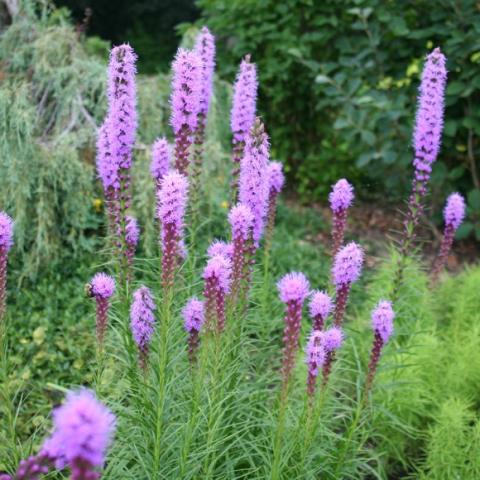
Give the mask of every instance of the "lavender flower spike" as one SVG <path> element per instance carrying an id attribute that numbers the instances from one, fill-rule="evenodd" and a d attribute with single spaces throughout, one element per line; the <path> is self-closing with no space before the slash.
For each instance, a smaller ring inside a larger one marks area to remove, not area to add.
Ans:
<path id="1" fill-rule="evenodd" d="M 216 330 L 217 333 L 221 333 L 225 327 L 225 299 L 230 290 L 231 282 L 231 261 L 222 255 L 216 255 L 208 260 L 207 264 L 203 271 L 204 287 L 204 295 L 206 299 L 205 312 L 208 330 Z"/>
<path id="2" fill-rule="evenodd" d="M 127 276 L 130 281 L 131 279 L 131 269 L 133 262 L 133 260 L 138 243 L 140 234 L 140 229 L 137 220 L 131 216 L 126 216 L 126 230 L 125 239 L 127 250 L 126 248 L 126 253 L 128 268 Z"/>
<path id="3" fill-rule="evenodd" d="M 363 262 L 363 251 L 356 243 L 350 242 L 338 252 L 335 257 L 332 269 L 332 275 L 333 283 L 336 288 L 336 304 L 334 318 L 335 326 L 341 326 L 344 316 L 350 290 L 351 284 L 358 280 L 361 273 Z"/>
<path id="4" fill-rule="evenodd" d="M 233 254 L 233 244 L 229 243 L 219 240 L 214 240 L 208 248 L 207 251 L 207 256 L 210 258 L 217 255 L 221 255 L 228 259 L 231 259 Z"/>
<path id="5" fill-rule="evenodd" d="M 311 316 L 313 320 L 313 329 L 316 330 L 322 331 L 326 319 L 332 310 L 333 308 L 333 303 L 331 298 L 326 292 L 322 291 L 313 291 L 309 306 L 310 317 Z"/>
<path id="6" fill-rule="evenodd" d="M 150 289 L 144 286 L 142 286 L 133 293 L 133 302 L 130 311 L 130 325 L 133 337 L 139 351 L 139 363 L 142 369 L 146 370 L 148 361 L 149 347 L 154 332 L 155 322 L 155 317 L 154 312 L 156 308 Z"/>
<path id="7" fill-rule="evenodd" d="M 324 341 L 324 334 L 317 330 L 313 330 L 309 338 L 306 348 L 306 356 L 305 361 L 308 367 L 307 382 L 307 394 L 309 399 L 310 405 L 312 404 L 315 392 L 316 382 L 319 370 L 324 364 L 326 356 L 326 352 L 323 345 Z"/>
<path id="8" fill-rule="evenodd" d="M 14 223 L 10 216 L 9 216 L 4 212 L 0 211 L 0 323 L 1 323 L 6 311 L 6 299 L 7 277 L 7 265 L 8 253 L 13 245 L 13 233 Z"/>
<path id="9" fill-rule="evenodd" d="M 257 118 L 249 134 L 246 138 L 245 153 L 241 161 L 239 185 L 239 201 L 250 208 L 254 216 L 253 225 L 253 239 L 257 247 L 263 234 L 267 212 L 269 192 L 269 177 L 268 173 L 269 155 L 269 141 L 262 122 Z"/>
<path id="10" fill-rule="evenodd" d="M 170 169 L 171 153 L 171 148 L 166 139 L 167 138 L 157 138 L 152 147 L 152 158 L 150 166 L 150 171 L 153 178 L 155 182 L 156 190 L 158 191 L 160 187 L 160 183 L 163 177 L 168 173 Z"/>
<path id="11" fill-rule="evenodd" d="M 98 345 L 101 351 L 103 348 L 105 334 L 108 321 L 109 300 L 115 291 L 115 282 L 113 278 L 104 273 L 97 273 L 92 279 L 89 285 L 89 291 L 91 296 L 95 298 L 96 304 L 96 329 Z"/>
<path id="12" fill-rule="evenodd" d="M 277 284 L 281 301 L 286 305 L 286 310 L 284 320 L 285 326 L 283 340 L 284 343 L 282 369 L 283 379 L 283 391 L 286 393 L 292 372 L 295 365 L 295 361 L 298 348 L 303 304 L 309 293 L 310 284 L 303 273 L 292 272 L 284 276 Z"/>
<path id="13" fill-rule="evenodd" d="M 266 249 L 269 249 L 273 233 L 276 213 L 277 201 L 278 196 L 284 186 L 285 180 L 282 164 L 279 162 L 271 161 L 268 165 L 268 170 L 269 190 L 267 211 L 266 244 Z"/>
<path id="14" fill-rule="evenodd" d="M 184 319 L 184 326 L 189 335 L 188 341 L 189 359 L 192 366 L 197 362 L 197 354 L 200 342 L 200 337 L 199 335 L 205 319 L 204 307 L 204 303 L 193 296 L 187 303 L 182 311 L 182 315 Z"/>
<path id="15" fill-rule="evenodd" d="M 365 396 L 369 391 L 372 384 L 383 347 L 387 342 L 393 333 L 393 322 L 395 315 L 391 302 L 386 300 L 381 300 L 374 309 L 371 316 L 372 328 L 374 332 L 374 338 L 368 370 L 368 373 L 365 388 Z"/>
<path id="16" fill-rule="evenodd" d="M 92 480 L 97 479 L 101 476 L 96 470 L 104 465 L 107 450 L 112 440 L 115 429 L 115 416 L 97 400 L 93 392 L 84 389 L 82 390 L 69 392 L 63 405 L 54 410 L 53 415 L 54 428 L 51 437 L 43 444 L 42 453 L 55 459 L 56 468 L 60 469 L 70 467 L 72 480 Z"/>
<path id="17" fill-rule="evenodd" d="M 199 112 L 202 117 L 202 121 L 204 122 L 209 110 L 213 87 L 213 83 L 215 66 L 215 40 L 208 28 L 204 26 L 197 38 L 194 49 L 195 52 L 201 60 L 202 65 L 201 70 L 201 86 L 199 102 Z"/>
<path id="18" fill-rule="evenodd" d="M 53 460 L 47 453 L 40 453 L 40 454 L 33 456 L 21 461 L 16 472 L 13 477 L 6 474 L 0 474 L 0 480 L 38 480 L 48 473 L 53 464 Z"/>
<path id="19" fill-rule="evenodd" d="M 333 187 L 329 195 L 330 204 L 333 214 L 333 226 L 332 231 L 333 245 L 332 249 L 333 255 L 334 257 L 343 243 L 345 227 L 346 225 L 347 211 L 353 202 L 354 198 L 353 186 L 345 179 L 340 179 Z"/>
<path id="20" fill-rule="evenodd" d="M 184 218 L 186 209 L 188 192 L 188 181 L 185 176 L 173 170 L 163 177 L 157 199 L 158 207 L 158 215 L 161 225 L 162 253 L 162 282 L 164 289 L 169 290 L 173 287 L 174 279 L 174 275 L 177 259 L 181 257 L 181 248 L 183 240 L 183 236 Z"/>
<path id="21" fill-rule="evenodd" d="M 440 274 L 443 269 L 452 246 L 456 231 L 464 220 L 466 207 L 464 198 L 458 193 L 453 193 L 448 197 L 444 212 L 444 217 L 445 225 L 443 238 L 438 255 L 432 268 L 432 273 L 431 275 L 433 284 L 437 283 Z"/>
<path id="22" fill-rule="evenodd" d="M 322 383 L 324 387 L 327 385 L 331 371 L 333 363 L 335 359 L 335 352 L 342 346 L 344 338 L 342 330 L 338 327 L 332 327 L 324 332 L 323 341 L 323 345 L 326 353 L 326 357 L 323 366 L 323 376 Z"/>
<path id="23" fill-rule="evenodd" d="M 171 103 L 172 114 L 170 122 L 175 135 L 175 165 L 177 169 L 181 174 L 188 175 L 189 157 L 189 150 L 192 143 L 192 136 L 198 124 L 198 116 L 200 109 L 200 99 L 202 87 L 202 63 L 197 53 L 180 48 L 178 51 L 172 66 L 173 72 Z"/>

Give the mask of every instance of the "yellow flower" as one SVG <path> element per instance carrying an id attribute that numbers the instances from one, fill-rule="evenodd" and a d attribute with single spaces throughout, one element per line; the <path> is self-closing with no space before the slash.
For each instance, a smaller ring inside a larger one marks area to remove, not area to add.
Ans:
<path id="1" fill-rule="evenodd" d="M 94 208 L 97 213 L 101 212 L 103 202 L 102 199 L 97 198 L 95 199 L 94 199 L 92 203 Z"/>
<path id="2" fill-rule="evenodd" d="M 221 207 L 224 209 L 228 209 L 229 205 L 228 201 L 225 200 L 221 202 Z"/>

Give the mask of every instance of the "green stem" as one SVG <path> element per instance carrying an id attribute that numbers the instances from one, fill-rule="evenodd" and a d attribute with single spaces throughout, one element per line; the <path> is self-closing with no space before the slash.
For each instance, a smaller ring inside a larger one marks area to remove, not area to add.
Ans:
<path id="1" fill-rule="evenodd" d="M 279 413 L 276 431 L 275 434 L 273 448 L 273 460 L 271 476 L 271 480 L 279 480 L 281 471 L 280 465 L 280 461 L 283 448 L 282 440 L 285 429 L 285 424 L 286 416 L 289 385 L 289 382 L 285 382 L 280 394 L 279 407 Z"/>

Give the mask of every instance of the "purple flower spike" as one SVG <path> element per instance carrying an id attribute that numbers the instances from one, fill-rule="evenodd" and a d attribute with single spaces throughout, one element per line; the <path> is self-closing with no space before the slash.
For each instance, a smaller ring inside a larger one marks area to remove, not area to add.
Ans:
<path id="1" fill-rule="evenodd" d="M 313 320 L 313 329 L 321 331 L 323 328 L 326 319 L 332 310 L 333 306 L 333 303 L 330 297 L 326 292 L 322 291 L 314 291 L 311 298 L 309 308 L 310 315 Z"/>
<path id="2" fill-rule="evenodd" d="M 263 233 L 268 206 L 269 188 L 268 166 L 269 160 L 269 145 L 268 138 L 261 121 L 257 119 L 249 135 L 247 136 L 244 156 L 241 161 L 239 185 L 239 201 L 250 208 L 254 216 L 253 225 L 253 238 L 257 247 Z"/>
<path id="3" fill-rule="evenodd" d="M 223 241 L 218 240 L 214 240 L 210 246 L 208 247 L 207 254 L 208 257 L 211 258 L 217 255 L 221 255 L 226 258 L 231 260 L 233 253 L 233 247 L 232 243 L 228 243 Z"/>
<path id="4" fill-rule="evenodd" d="M 214 322 L 216 318 L 215 330 L 220 333 L 225 329 L 225 296 L 229 293 L 231 282 L 231 261 L 222 255 L 216 255 L 208 260 L 207 264 L 203 271 L 204 287 L 204 295 L 206 299 L 206 303 L 205 307 L 206 313 L 206 318 L 208 330 L 214 330 Z"/>
<path id="5" fill-rule="evenodd" d="M 351 284 L 359 279 L 361 273 L 363 262 L 363 250 L 356 244 L 353 241 L 341 249 L 336 255 L 332 269 L 333 282 L 336 288 L 336 305 L 334 318 L 334 322 L 336 326 L 340 327 L 342 323 L 350 290 Z"/>
<path id="6" fill-rule="evenodd" d="M 327 352 L 332 352 L 339 349 L 342 345 L 344 338 L 343 332 L 340 328 L 336 327 L 332 327 L 324 332 L 324 347 Z"/>
<path id="7" fill-rule="evenodd" d="M 267 212 L 266 243 L 265 247 L 267 251 L 269 250 L 274 228 L 278 196 L 282 189 L 285 181 L 282 164 L 279 162 L 270 161 L 268 165 L 268 170 L 267 174 L 269 182 L 269 190 Z"/>
<path id="8" fill-rule="evenodd" d="M 139 362 L 141 367 L 145 370 L 147 366 L 150 342 L 154 332 L 155 322 L 155 317 L 154 312 L 156 308 L 150 289 L 144 286 L 142 286 L 133 293 L 133 302 L 130 311 L 130 326 L 134 340 L 139 350 Z"/>
<path id="9" fill-rule="evenodd" d="M 333 187 L 329 197 L 330 205 L 333 213 L 333 217 L 332 221 L 333 225 L 332 232 L 333 245 L 332 249 L 333 255 L 334 257 L 343 243 L 347 217 L 347 211 L 353 202 L 354 196 L 353 186 L 345 179 L 340 179 Z"/>
<path id="10" fill-rule="evenodd" d="M 317 330 L 313 330 L 310 336 L 305 350 L 306 354 L 305 362 L 306 362 L 308 368 L 307 383 L 307 394 L 309 399 L 310 405 L 312 404 L 315 392 L 317 375 L 318 377 L 319 368 L 322 368 L 326 358 L 326 352 L 324 346 L 324 334 Z"/>
<path id="11" fill-rule="evenodd" d="M 126 246 L 126 254 L 128 266 L 128 270 L 127 275 L 128 279 L 131 280 L 131 269 L 133 262 L 133 260 L 138 243 L 140 234 L 140 229 L 137 220 L 131 216 L 126 216 L 126 232 L 125 236 Z"/>
<path id="12" fill-rule="evenodd" d="M 448 197 L 446 205 L 444 211 L 444 219 L 446 225 L 451 225 L 456 231 L 463 221 L 465 215 L 465 211 L 466 207 L 464 198 L 458 193 L 453 193 Z"/>
<path id="13" fill-rule="evenodd" d="M 372 348 L 370 360 L 368 368 L 368 373 L 365 388 L 366 395 L 370 391 L 383 347 L 389 339 L 393 333 L 393 322 L 395 315 L 391 302 L 386 300 L 381 300 L 374 309 L 371 316 L 372 326 L 374 333 L 374 340 Z"/>
<path id="14" fill-rule="evenodd" d="M 13 245 L 13 231 L 14 223 L 10 216 L 9 216 L 4 212 L 0 211 L 0 323 L 1 323 L 6 311 L 6 300 L 7 278 L 7 267 L 8 253 Z"/>
<path id="15" fill-rule="evenodd" d="M 95 470 L 102 467 L 105 461 L 106 453 L 111 443 L 115 429 L 116 420 L 113 414 L 97 400 L 93 392 L 85 389 L 68 393 L 65 403 L 53 411 L 54 428 L 51 437 L 43 444 L 42 453 L 55 459 L 56 468 L 61 469 L 67 466 L 71 469 L 73 480 L 96 479 L 100 476 Z"/>
<path id="16" fill-rule="evenodd" d="M 53 466 L 53 460 L 47 453 L 40 453 L 40 454 L 33 456 L 21 461 L 16 472 L 13 477 L 6 474 L 0 474 L 0 480 L 38 480 L 48 473 Z"/>
<path id="17" fill-rule="evenodd" d="M 161 225 L 162 251 L 162 282 L 164 289 L 171 289 L 173 286 L 175 269 L 178 258 L 181 258 L 181 248 L 183 240 L 183 234 L 184 218 L 186 209 L 188 192 L 188 181 L 185 176 L 175 171 L 171 171 L 161 180 L 161 187 L 157 197 L 158 209 L 158 215 Z"/>
<path id="18" fill-rule="evenodd" d="M 194 50 L 202 62 L 201 75 L 201 87 L 199 107 L 199 111 L 202 115 L 207 116 L 209 110 L 213 87 L 213 82 L 215 66 L 215 39 L 206 26 L 204 26 L 201 31 L 196 40 Z"/>
<path id="19" fill-rule="evenodd" d="M 150 171 L 153 179 L 154 179 L 157 190 L 160 188 L 160 183 L 163 177 L 168 173 L 170 168 L 171 150 L 170 146 L 165 138 L 158 138 L 154 143 L 152 147 L 152 159 L 150 167 Z"/>
<path id="20" fill-rule="evenodd" d="M 199 335 L 205 319 L 204 303 L 193 296 L 186 304 L 182 311 L 182 315 L 184 319 L 184 326 L 189 335 L 188 341 L 189 357 L 191 365 L 195 364 L 197 360 L 197 354 L 200 342 L 200 337 Z"/>
<path id="21" fill-rule="evenodd" d="M 281 163 L 275 161 L 271 161 L 268 165 L 268 169 L 269 187 L 270 193 L 275 192 L 273 193 L 279 194 L 283 187 L 285 182 L 285 178 L 283 172 L 283 167 Z"/>
<path id="22" fill-rule="evenodd" d="M 180 48 L 178 51 L 172 66 L 173 73 L 171 103 L 172 112 L 171 117 L 171 123 L 175 136 L 175 162 L 176 167 L 181 174 L 188 175 L 189 157 L 189 149 L 192 143 L 192 136 L 198 124 L 198 117 L 200 110 L 200 101 L 202 89 L 202 62 L 197 53 Z"/>
<path id="23" fill-rule="evenodd" d="M 97 273 L 92 279 L 89 285 L 90 295 L 95 298 L 96 304 L 96 330 L 98 346 L 102 351 L 104 343 L 104 339 L 108 321 L 108 312 L 110 304 L 109 300 L 115 291 L 115 282 L 112 277 L 104 273 Z"/>
<path id="24" fill-rule="evenodd" d="M 281 301 L 286 304 L 286 311 L 284 319 L 285 326 L 283 339 L 284 343 L 282 368 L 283 380 L 283 391 L 286 392 L 295 363 L 301 324 L 303 303 L 309 294 L 309 282 L 303 273 L 292 272 L 284 276 L 277 284 Z"/>

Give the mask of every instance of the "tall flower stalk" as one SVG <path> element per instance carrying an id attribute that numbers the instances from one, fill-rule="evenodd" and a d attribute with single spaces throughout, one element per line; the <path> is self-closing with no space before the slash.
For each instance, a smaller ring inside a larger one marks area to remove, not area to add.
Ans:
<path id="1" fill-rule="evenodd" d="M 333 187 L 329 195 L 330 206 L 333 214 L 332 223 L 332 255 L 335 256 L 343 244 L 347 217 L 347 210 L 352 205 L 354 198 L 354 193 L 352 185 L 345 179 L 340 179 Z"/>
<path id="2" fill-rule="evenodd" d="M 307 395 L 310 407 L 312 406 L 315 393 L 316 381 L 319 371 L 323 366 L 326 356 L 326 352 L 324 346 L 324 334 L 318 330 L 312 330 L 306 348 L 306 355 L 305 362 L 307 365 L 308 370 L 307 377 Z"/>
<path id="3" fill-rule="evenodd" d="M 285 182 L 285 178 L 283 172 L 283 165 L 279 162 L 271 161 L 268 165 L 268 180 L 269 188 L 267 212 L 267 221 L 265 239 L 265 255 L 268 256 L 270 251 L 275 221 L 278 196 L 283 188 Z"/>
<path id="4" fill-rule="evenodd" d="M 178 172 L 186 176 L 189 176 L 190 154 L 190 150 L 194 136 L 198 123 L 198 117 L 200 110 L 200 101 L 203 83 L 202 76 L 202 61 L 196 52 L 180 48 L 178 51 L 172 66 L 173 73 L 171 103 L 171 118 L 170 122 L 175 136 L 175 166 Z"/>
<path id="5" fill-rule="evenodd" d="M 171 163 L 171 148 L 165 137 L 156 139 L 152 146 L 150 169 L 150 172 L 154 182 L 156 194 L 158 194 L 163 177 L 169 172 Z"/>
<path id="6" fill-rule="evenodd" d="M 324 337 L 324 346 L 326 354 L 325 360 L 323 364 L 323 372 L 322 385 L 325 387 L 328 383 L 332 368 L 335 357 L 335 353 L 341 346 L 343 342 L 343 334 L 342 330 L 338 327 L 332 327 L 325 332 Z"/>
<path id="7" fill-rule="evenodd" d="M 246 138 L 252 127 L 255 119 L 258 84 L 256 65 L 250 62 L 250 55 L 247 55 L 241 62 L 240 67 L 233 89 L 233 100 L 231 112 L 231 130 L 233 134 L 233 180 L 232 184 L 233 194 L 233 203 L 236 203 L 236 197 L 238 190 L 238 178 L 240 171 L 240 162 L 243 156 Z"/>
<path id="8" fill-rule="evenodd" d="M 466 207 L 464 198 L 458 193 L 453 193 L 448 197 L 446 205 L 444 209 L 444 218 L 445 224 L 443 237 L 439 251 L 432 268 L 431 276 L 432 284 L 436 284 L 443 269 L 452 246 L 455 234 L 455 233 L 463 221 Z"/>
<path id="9" fill-rule="evenodd" d="M 195 297 L 192 297 L 185 306 L 182 311 L 182 315 L 184 319 L 184 327 L 188 335 L 188 355 L 191 366 L 194 366 L 197 362 L 198 351 L 200 344 L 200 333 L 205 320 L 204 303 Z"/>
<path id="10" fill-rule="evenodd" d="M 324 327 L 326 319 L 331 312 L 334 306 L 331 298 L 326 292 L 322 291 L 313 291 L 309 305 L 309 312 L 313 322 L 312 325 L 313 330 L 322 331 Z"/>
<path id="11" fill-rule="evenodd" d="M 89 291 L 91 296 L 95 299 L 96 305 L 96 334 L 98 347 L 100 351 L 103 351 L 105 335 L 108 323 L 108 313 L 110 305 L 110 299 L 115 291 L 115 282 L 112 277 L 104 273 L 97 273 L 92 279 L 89 285 Z"/>
<path id="12" fill-rule="evenodd" d="M 3 322 L 6 311 L 6 299 L 7 277 L 7 266 L 8 254 L 13 244 L 13 231 L 14 221 L 4 212 L 0 212 L 0 338 L 3 337 Z"/>
<path id="13" fill-rule="evenodd" d="M 137 220 L 131 216 L 126 216 L 125 242 L 126 246 L 127 270 L 127 280 L 130 281 L 132 280 L 132 272 L 133 262 L 140 235 L 140 229 Z"/>

